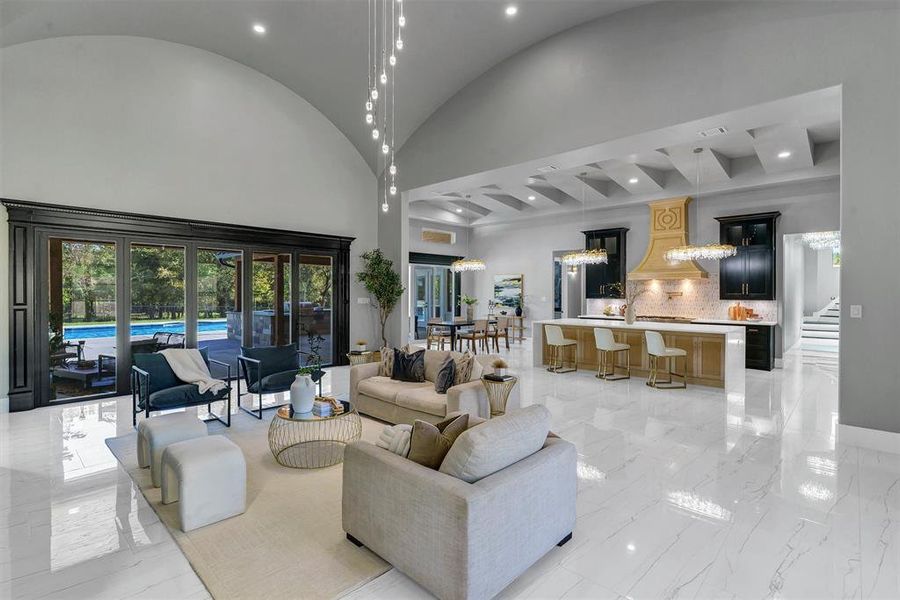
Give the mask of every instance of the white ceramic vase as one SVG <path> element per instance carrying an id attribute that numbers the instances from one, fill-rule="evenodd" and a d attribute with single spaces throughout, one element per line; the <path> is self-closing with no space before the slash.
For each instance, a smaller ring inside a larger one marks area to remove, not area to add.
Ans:
<path id="1" fill-rule="evenodd" d="M 367 348 L 367 345 L 363 344 L 355 344 L 354 346 L 354 350 L 358 352 L 365 352 Z"/>
<path id="2" fill-rule="evenodd" d="M 473 321 L 474 319 L 474 305 L 467 305 L 466 310 L 466 317 L 468 321 Z"/>
<path id="3" fill-rule="evenodd" d="M 630 305 L 626 306 L 624 317 L 626 324 L 633 324 L 635 321 L 635 313 L 634 308 Z"/>
<path id="4" fill-rule="evenodd" d="M 309 375 L 298 374 L 291 386 L 290 393 L 291 406 L 294 412 L 303 414 L 310 413 L 313 407 L 315 396 L 315 384 Z"/>

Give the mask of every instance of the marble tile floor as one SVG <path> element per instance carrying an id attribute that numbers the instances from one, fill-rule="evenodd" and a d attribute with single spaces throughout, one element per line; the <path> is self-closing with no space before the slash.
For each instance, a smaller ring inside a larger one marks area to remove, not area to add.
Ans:
<path id="1" fill-rule="evenodd" d="M 505 354 L 519 377 L 523 404 L 544 403 L 553 414 L 554 430 L 579 446 L 578 520 L 572 542 L 552 551 L 500 595 L 509 598 L 900 598 L 900 456 L 843 445 L 837 438 L 836 357 L 790 354 L 783 368 L 770 373 L 748 371 L 746 396 L 726 398 L 724 392 L 700 387 L 667 391 L 650 389 L 639 379 L 604 383 L 588 372 L 555 375 L 532 367 L 529 345 L 515 345 Z M 207 592 L 160 521 L 105 446 L 104 439 L 130 430 L 130 397 L 0 415 L 0 598 L 206 598 Z M 349 598 L 421 598 L 429 595 L 395 569 L 351 594 Z M 347 390 L 348 368 L 332 369 L 325 385 L 339 392 Z M 241 412 L 235 422 L 257 427 Z"/>

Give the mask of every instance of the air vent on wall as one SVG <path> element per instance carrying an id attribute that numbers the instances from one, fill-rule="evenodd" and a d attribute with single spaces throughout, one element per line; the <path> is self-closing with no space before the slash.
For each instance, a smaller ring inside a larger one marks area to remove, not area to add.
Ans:
<path id="1" fill-rule="evenodd" d="M 728 133 L 728 129 L 725 127 L 716 127 L 705 130 L 697 132 L 700 137 L 712 137 Z"/>
<path id="2" fill-rule="evenodd" d="M 537 171 L 542 173 L 551 172 L 558 170 L 559 170 L 559 167 L 554 165 L 548 165 L 537 168 Z"/>
<path id="3" fill-rule="evenodd" d="M 452 232 L 422 228 L 421 233 L 421 240 L 425 242 L 443 244 L 451 244 L 455 243 L 455 234 Z"/>

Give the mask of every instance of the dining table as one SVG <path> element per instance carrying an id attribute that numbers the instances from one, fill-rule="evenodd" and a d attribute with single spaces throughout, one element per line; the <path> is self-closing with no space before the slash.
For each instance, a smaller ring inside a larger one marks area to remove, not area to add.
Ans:
<path id="1" fill-rule="evenodd" d="M 447 328 L 450 334 L 450 340 L 451 350 L 456 348 L 457 333 L 460 328 L 473 327 L 477 320 L 487 320 L 489 325 L 496 325 L 498 321 L 496 317 L 488 317 L 485 319 L 475 319 L 463 321 L 452 321 L 430 322 L 428 326 Z M 507 346 L 508 344 L 508 326 L 507 329 Z"/>

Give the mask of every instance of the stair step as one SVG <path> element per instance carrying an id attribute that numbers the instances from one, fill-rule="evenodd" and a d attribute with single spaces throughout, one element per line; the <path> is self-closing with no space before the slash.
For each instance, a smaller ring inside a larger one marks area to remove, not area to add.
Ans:
<path id="1" fill-rule="evenodd" d="M 826 316 L 804 316 L 803 319 L 803 323 L 811 323 L 834 324 L 840 324 L 840 319 L 836 317 Z"/>
<path id="2" fill-rule="evenodd" d="M 828 331 L 839 332 L 840 327 L 839 324 L 821 323 L 805 323 L 801 326 L 803 331 Z"/>
<path id="3" fill-rule="evenodd" d="M 836 340 L 840 338 L 839 332 L 833 331 L 810 331 L 804 330 L 801 335 L 801 338 L 808 339 L 834 339 Z"/>

